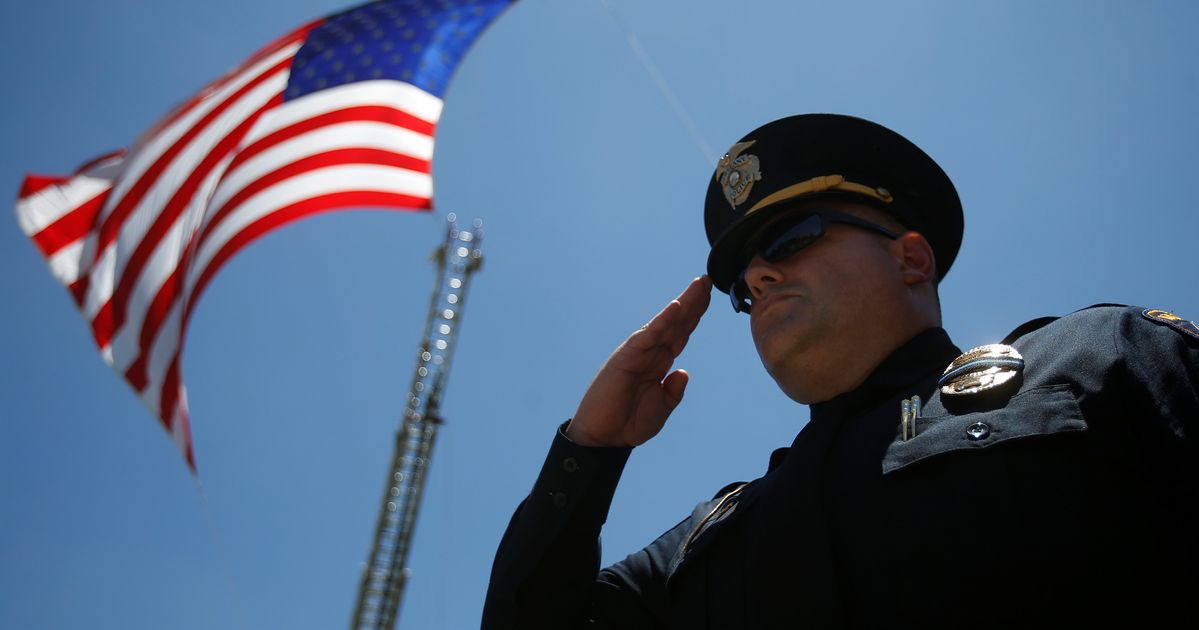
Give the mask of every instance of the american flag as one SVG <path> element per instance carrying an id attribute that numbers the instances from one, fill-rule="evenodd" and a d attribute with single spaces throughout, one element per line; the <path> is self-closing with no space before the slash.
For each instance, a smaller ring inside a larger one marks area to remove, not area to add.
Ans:
<path id="1" fill-rule="evenodd" d="M 133 147 L 94 159 L 70 176 L 27 176 L 16 206 L 17 221 L 46 258 L 53 276 L 66 286 L 88 324 L 104 360 L 122 376 L 165 427 L 193 470 L 195 464 L 180 362 L 188 320 L 206 285 L 231 256 L 261 235 L 297 219 L 327 211 L 363 207 L 416 210 L 431 209 L 434 133 L 448 80 L 472 43 L 513 0 L 395 0 L 373 2 L 307 24 L 275 41 L 209 85 L 142 134 Z"/>

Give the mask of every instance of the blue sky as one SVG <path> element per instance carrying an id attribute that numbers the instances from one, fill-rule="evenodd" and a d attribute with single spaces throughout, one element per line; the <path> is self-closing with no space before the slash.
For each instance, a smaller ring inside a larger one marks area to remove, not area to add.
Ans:
<path id="1" fill-rule="evenodd" d="M 427 256 L 440 240 L 446 212 L 486 221 L 485 264 L 471 289 L 414 552 L 400 628 L 477 627 L 493 552 L 513 508 L 530 487 L 556 425 L 569 417 L 593 373 L 613 347 L 705 268 L 702 198 L 712 165 L 699 146 L 719 152 L 764 121 L 803 111 L 833 111 L 867 117 L 900 131 L 936 158 L 956 183 L 967 213 L 963 251 L 941 290 L 946 327 L 961 347 L 996 341 L 1024 320 L 1106 302 L 1141 304 L 1199 319 L 1196 272 L 1199 47 L 1192 33 L 1199 9 L 1187 2 L 859 2 L 610 0 L 627 32 L 599 0 L 524 0 L 493 26 L 466 59 L 446 96 L 434 166 L 436 213 L 349 212 L 316 217 L 274 232 L 237 256 L 213 282 L 195 312 L 184 357 L 199 472 L 194 479 L 156 422 L 101 360 L 71 302 L 12 219 L 0 223 L 0 354 L 0 628 L 328 628 L 347 624 L 370 539 L 434 275 Z M 94 155 L 127 145 L 161 114 L 266 42 L 310 19 L 351 5 L 317 0 L 188 3 L 115 2 L 23 3 L 3 23 L 4 139 L 0 154 L 0 197 L 14 199 L 24 172 L 66 173 Z M 604 533 L 604 562 L 615 561 L 653 539 L 727 482 L 759 476 L 771 449 L 789 443 L 808 415 L 779 392 L 753 353 L 746 322 L 719 295 L 678 363 L 692 372 L 687 397 L 663 432 L 631 457 Z M 633 33 L 693 123 L 693 134 L 626 41 Z"/>

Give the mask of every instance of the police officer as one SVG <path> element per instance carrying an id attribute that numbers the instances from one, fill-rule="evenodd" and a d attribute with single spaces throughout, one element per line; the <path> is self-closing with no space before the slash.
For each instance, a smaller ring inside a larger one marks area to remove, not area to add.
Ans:
<path id="1" fill-rule="evenodd" d="M 1092 626 L 1159 627 L 1195 619 L 1194 600 L 1199 592 L 1199 533 L 1196 438 L 1199 427 L 1199 326 L 1167 311 L 1106 305 L 1027 323 L 999 343 L 961 352 L 941 327 L 937 287 L 956 257 L 963 229 L 961 205 L 951 181 L 933 160 L 904 137 L 875 123 L 847 116 L 810 113 L 774 121 L 741 138 L 719 162 L 707 193 L 708 272 L 624 342 L 599 371 L 571 420 L 560 428 L 532 492 L 518 508 L 497 552 L 483 618 L 483 628 L 846 628 Z M 725 487 L 647 547 L 600 571 L 596 541 L 630 450 L 655 436 L 685 392 L 687 373 L 670 369 L 707 307 L 712 285 L 730 296 L 734 310 L 746 313 L 761 361 L 786 395 L 811 408 L 811 418 L 790 447 L 774 452 L 762 478 Z"/>

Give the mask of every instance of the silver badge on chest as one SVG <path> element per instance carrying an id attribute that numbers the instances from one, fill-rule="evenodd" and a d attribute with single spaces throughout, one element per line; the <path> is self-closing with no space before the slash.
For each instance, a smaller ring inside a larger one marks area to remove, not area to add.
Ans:
<path id="1" fill-rule="evenodd" d="M 989 344 L 971 349 L 952 361 L 943 374 L 938 383 L 942 396 L 954 396 L 975 394 L 1003 387 L 1024 371 L 1024 359 L 1016 349 L 1010 346 L 1001 344 Z"/>

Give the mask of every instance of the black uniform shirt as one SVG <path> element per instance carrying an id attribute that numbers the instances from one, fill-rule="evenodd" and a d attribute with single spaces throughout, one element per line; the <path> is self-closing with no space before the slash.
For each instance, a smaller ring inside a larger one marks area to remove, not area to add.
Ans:
<path id="1" fill-rule="evenodd" d="M 1091 308 L 1043 326 L 1013 342 L 1027 364 L 1011 387 L 984 396 L 942 397 L 935 389 L 940 372 L 959 352 L 940 328 L 924 332 L 896 351 L 858 389 L 812 407 L 812 419 L 789 448 L 774 452 L 765 477 L 724 489 L 648 547 L 599 572 L 598 534 L 629 449 L 581 448 L 558 434 L 532 493 L 517 510 L 497 554 L 484 615 L 483 628 L 575 628 L 1012 627 L 1054 623 L 1090 625 L 1163 623 L 1189 613 L 1199 555 L 1194 431 L 1199 430 L 1199 338 L 1145 316 L 1141 308 Z M 914 438 L 904 441 L 899 434 L 900 401 L 915 394 L 926 400 Z"/>

